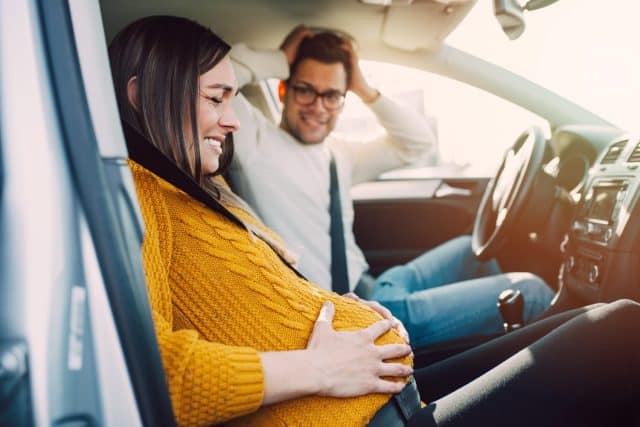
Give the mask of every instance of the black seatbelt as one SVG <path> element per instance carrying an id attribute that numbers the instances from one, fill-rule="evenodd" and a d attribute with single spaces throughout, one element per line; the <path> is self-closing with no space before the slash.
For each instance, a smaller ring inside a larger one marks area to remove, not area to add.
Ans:
<path id="1" fill-rule="evenodd" d="M 123 129 L 128 150 L 129 158 L 202 203 L 206 206 L 225 217 L 237 225 L 246 229 L 244 223 L 230 211 L 201 187 L 194 179 L 183 171 L 169 159 L 158 149 L 152 144 L 132 126 L 126 122 L 122 121 Z M 305 278 L 301 273 L 281 256 L 279 252 L 272 247 L 272 248 L 279 258 L 301 278 Z M 262 240 L 266 242 L 271 248 L 271 244 L 268 241 Z"/>
<path id="2" fill-rule="evenodd" d="M 341 295 L 349 292 L 349 283 L 344 230 L 340 193 L 335 159 L 332 152 L 330 164 L 330 214 L 331 220 L 330 224 L 331 246 L 331 266 L 332 290 Z"/>
<path id="3" fill-rule="evenodd" d="M 204 190 L 200 186 L 194 179 L 185 173 L 176 165 L 171 161 L 132 126 L 123 121 L 123 127 L 129 158 L 191 196 L 215 211 L 221 214 L 238 225 L 245 228 L 244 224 L 238 218 Z"/>

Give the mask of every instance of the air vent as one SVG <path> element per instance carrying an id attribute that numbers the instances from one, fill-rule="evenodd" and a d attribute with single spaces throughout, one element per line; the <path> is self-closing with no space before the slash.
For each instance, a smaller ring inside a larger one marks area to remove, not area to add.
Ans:
<path id="1" fill-rule="evenodd" d="M 623 141 L 617 142 L 611 145 L 601 162 L 601 164 L 609 164 L 613 163 L 617 160 L 624 149 L 628 141 L 627 140 Z"/>
<path id="2" fill-rule="evenodd" d="M 640 143 L 638 143 L 631 154 L 627 160 L 630 163 L 640 163 Z"/>

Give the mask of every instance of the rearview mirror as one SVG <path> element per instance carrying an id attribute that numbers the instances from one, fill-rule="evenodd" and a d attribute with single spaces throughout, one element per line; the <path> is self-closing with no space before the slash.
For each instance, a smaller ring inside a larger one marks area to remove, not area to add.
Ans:
<path id="1" fill-rule="evenodd" d="M 516 39 L 523 33 L 525 28 L 524 15 L 524 11 L 532 11 L 546 7 L 556 2 L 558 0 L 528 0 L 522 7 L 518 0 L 494 0 L 494 14 L 499 22 L 503 30 L 510 40 Z"/>
<path id="2" fill-rule="evenodd" d="M 503 30 L 509 39 L 513 40 L 519 37 L 524 32 L 525 24 L 523 10 L 517 0 L 494 0 L 494 13 Z"/>

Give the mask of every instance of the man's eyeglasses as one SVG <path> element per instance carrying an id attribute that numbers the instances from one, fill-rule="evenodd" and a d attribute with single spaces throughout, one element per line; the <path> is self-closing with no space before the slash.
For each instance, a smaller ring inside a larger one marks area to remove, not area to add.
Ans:
<path id="1" fill-rule="evenodd" d="M 327 110 L 333 110 L 338 109 L 343 106 L 345 98 L 345 94 L 337 90 L 330 90 L 323 92 L 318 92 L 312 85 L 298 84 L 289 86 L 293 93 L 294 100 L 301 105 L 311 105 L 316 101 L 317 97 L 321 97 L 323 105 Z"/>

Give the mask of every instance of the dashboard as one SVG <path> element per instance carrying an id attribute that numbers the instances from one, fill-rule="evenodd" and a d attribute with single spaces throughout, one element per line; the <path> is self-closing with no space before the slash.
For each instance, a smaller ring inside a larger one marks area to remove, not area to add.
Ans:
<path id="1" fill-rule="evenodd" d="M 638 201 L 640 194 L 640 137 L 613 133 L 609 135 L 569 130 L 570 136 L 554 136 L 555 149 L 572 158 L 581 157 L 587 159 L 590 166 L 583 179 L 576 187 L 574 197 L 577 203 L 562 247 L 564 254 L 560 278 L 567 290 L 586 302 L 609 301 L 620 298 L 640 299 L 640 220 L 640 209 Z"/>

